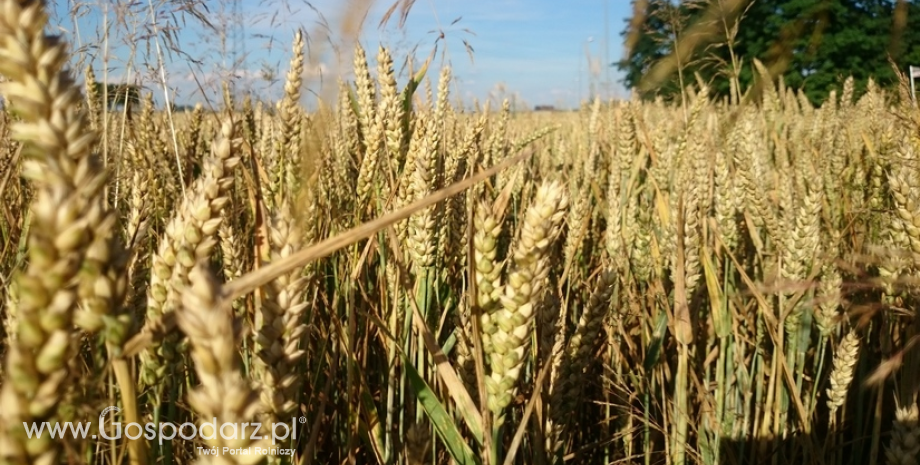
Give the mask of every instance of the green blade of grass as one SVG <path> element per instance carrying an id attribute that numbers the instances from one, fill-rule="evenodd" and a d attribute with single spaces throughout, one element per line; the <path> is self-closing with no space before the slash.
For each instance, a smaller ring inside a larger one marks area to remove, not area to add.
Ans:
<path id="1" fill-rule="evenodd" d="M 424 318 L 415 300 L 409 299 L 409 305 L 412 310 L 412 325 L 417 329 L 426 348 L 432 356 L 436 366 L 436 372 L 451 398 L 455 403 L 461 415 L 474 439 L 479 445 L 483 445 L 483 420 L 482 416 L 462 382 L 425 322 Z M 396 247 L 396 237 L 393 233 L 388 236 L 393 243 L 394 251 Z M 403 286 L 408 286 L 407 282 L 403 280 Z"/>
<path id="2" fill-rule="evenodd" d="M 405 354 L 401 354 L 408 379 L 416 393 L 419 402 L 454 461 L 459 464 L 480 464 L 479 460 L 466 442 L 453 422 L 451 417 L 424 380 L 421 377 Z"/>

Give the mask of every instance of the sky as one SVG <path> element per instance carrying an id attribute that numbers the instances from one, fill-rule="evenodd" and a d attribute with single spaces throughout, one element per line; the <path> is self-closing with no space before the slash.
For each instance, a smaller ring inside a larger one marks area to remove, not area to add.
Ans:
<path id="1" fill-rule="evenodd" d="M 399 8 L 383 26 L 380 21 L 396 0 L 239 0 L 236 6 L 230 1 L 197 1 L 196 10 L 203 12 L 211 27 L 178 6 L 176 1 L 142 0 L 130 3 L 115 1 L 78 2 L 70 0 L 57 2 L 51 23 L 74 44 L 76 67 L 91 63 L 98 80 L 141 82 L 162 103 L 167 92 L 171 101 L 181 105 L 212 101 L 222 76 L 232 71 L 235 92 L 251 92 L 261 98 L 275 100 L 281 95 L 294 31 L 299 28 L 307 33 L 309 55 L 305 63 L 303 100 L 305 104 L 334 94 L 338 78 L 352 80 L 351 64 L 355 38 L 363 44 L 373 67 L 378 45 L 385 45 L 395 58 L 400 87 L 407 81 L 406 59 L 411 57 L 414 70 L 438 47 L 428 74 L 436 84 L 439 67 L 449 63 L 453 75 L 452 100 L 499 102 L 506 97 L 523 109 L 542 104 L 571 109 L 594 91 L 602 97 L 626 98 L 619 71 L 603 64 L 619 60 L 623 52 L 622 32 L 633 6 L 626 0 L 416 0 L 401 28 Z M 221 31 L 228 31 L 222 46 Z M 133 8 L 132 14 L 125 14 L 125 8 Z M 160 55 L 165 66 L 159 69 Z"/>

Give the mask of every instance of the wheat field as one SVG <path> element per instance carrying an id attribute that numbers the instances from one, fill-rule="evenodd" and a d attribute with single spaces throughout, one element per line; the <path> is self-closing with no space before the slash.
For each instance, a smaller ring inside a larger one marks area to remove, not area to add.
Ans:
<path id="1" fill-rule="evenodd" d="M 46 31 L 47 18 L 41 1 L 0 0 L 0 91 L 8 103 L 0 114 L 0 258 L 2 336 L 0 379 L 0 464 L 298 464 L 325 463 L 439 464 L 688 463 L 916 464 L 920 455 L 917 274 L 920 269 L 920 115 L 911 103 L 906 81 L 890 92 L 871 84 L 857 97 L 852 79 L 819 108 L 756 65 L 765 91 L 739 105 L 712 98 L 702 81 L 687 88 L 688 103 L 592 100 L 575 112 L 533 113 L 451 103 L 451 69 L 428 67 L 399 80 L 390 51 L 354 49 L 354 80 L 340 82 L 337 98 L 310 112 L 301 104 L 305 38 L 293 36 L 283 98 L 277 102 L 235 101 L 225 92 L 222 109 L 172 114 L 156 109 L 148 93 L 131 119 L 102 105 L 92 72 L 68 69 L 68 45 Z M 50 435 L 52 426 L 87 424 L 90 435 Z"/>

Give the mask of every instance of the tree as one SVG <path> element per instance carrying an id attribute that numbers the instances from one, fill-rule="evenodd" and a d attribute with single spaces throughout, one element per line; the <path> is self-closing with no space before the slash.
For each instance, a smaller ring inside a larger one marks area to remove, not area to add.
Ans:
<path id="1" fill-rule="evenodd" d="M 105 96 L 106 102 L 108 108 L 117 108 L 123 106 L 127 107 L 129 115 L 133 107 L 139 104 L 141 98 L 140 87 L 136 85 L 126 84 L 104 84 L 98 81 L 94 83 L 95 93 L 100 100 Z"/>
<path id="2" fill-rule="evenodd" d="M 812 103 L 821 103 L 832 89 L 839 87 L 847 76 L 853 76 L 858 91 L 864 88 L 870 76 L 883 87 L 896 83 L 896 77 L 888 61 L 889 56 L 902 68 L 920 61 L 920 6 L 912 2 L 889 0 L 754 0 L 746 5 L 731 44 L 733 52 L 743 64 L 738 77 L 741 86 L 747 89 L 753 82 L 752 60 L 757 57 L 793 88 L 802 88 Z M 667 36 L 674 27 L 655 20 L 667 7 L 681 9 L 686 12 L 679 27 L 687 30 L 705 20 L 712 21 L 711 10 L 729 2 L 725 0 L 707 0 L 703 8 L 687 8 L 688 1 L 683 1 L 676 5 L 666 0 L 649 3 L 645 26 L 631 57 L 617 64 L 625 73 L 624 84 L 636 88 L 647 71 L 649 62 L 656 62 L 674 51 L 674 42 L 667 42 L 664 47 L 650 45 Z M 694 72 L 711 82 L 715 95 L 728 95 L 730 87 L 724 67 L 731 61 L 727 40 L 712 39 L 695 48 L 693 56 L 686 59 L 687 72 Z M 672 96 L 680 89 L 673 83 L 678 79 L 673 75 L 652 89 L 647 89 L 643 96 L 661 95 Z"/>
<path id="3" fill-rule="evenodd" d="M 690 9 L 690 3 L 684 2 L 677 4 L 662 0 L 656 0 L 647 3 L 643 21 L 635 25 L 640 28 L 636 35 L 636 39 L 627 57 L 616 65 L 626 73 L 623 82 L 629 88 L 638 88 L 643 78 L 650 71 L 652 66 L 672 53 L 675 44 L 679 41 L 684 28 L 692 16 Z M 671 96 L 680 92 L 680 78 L 662 82 L 656 93 Z M 631 32 L 628 28 L 620 34 L 625 37 Z"/>

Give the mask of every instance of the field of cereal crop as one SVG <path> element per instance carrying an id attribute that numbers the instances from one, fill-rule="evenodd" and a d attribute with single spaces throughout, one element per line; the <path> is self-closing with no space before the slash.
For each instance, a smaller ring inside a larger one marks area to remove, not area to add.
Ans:
<path id="1" fill-rule="evenodd" d="M 817 108 L 798 91 L 773 82 L 759 63 L 754 65 L 767 84 L 758 100 L 733 105 L 712 97 L 706 83 L 686 87 L 687 106 L 656 101 L 593 99 L 576 112 L 513 112 L 511 106 L 460 108 L 450 99 L 451 69 L 433 64 L 399 80 L 388 48 L 353 49 L 353 80 L 340 82 L 338 96 L 313 111 L 301 105 L 305 37 L 293 35 L 283 97 L 277 102 L 234 101 L 228 92 L 216 111 L 192 110 L 176 114 L 156 109 L 151 95 L 144 92 L 131 119 L 102 105 L 92 72 L 70 69 L 67 43 L 49 34 L 40 1 L 0 0 L 0 91 L 8 103 L 0 114 L 0 319 L 0 464 L 279 464 L 348 463 L 417 464 L 698 463 L 917 464 L 920 442 L 916 275 L 920 266 L 920 119 L 903 80 L 898 94 L 870 86 L 856 99 L 852 80 Z M 84 435 L 50 430 L 85 425 Z"/>

